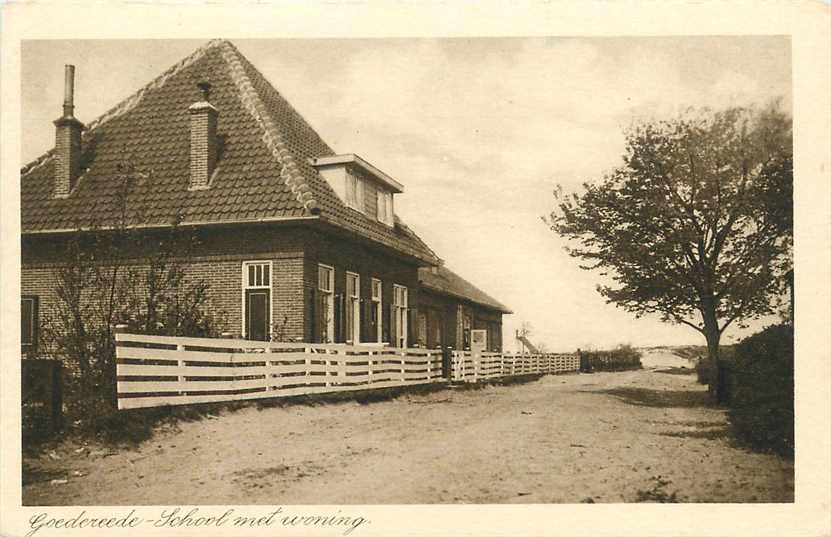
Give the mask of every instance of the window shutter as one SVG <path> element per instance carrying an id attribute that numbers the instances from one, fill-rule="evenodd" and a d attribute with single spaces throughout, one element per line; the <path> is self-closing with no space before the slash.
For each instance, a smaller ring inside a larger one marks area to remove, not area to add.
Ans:
<path id="1" fill-rule="evenodd" d="M 417 342 L 417 308 L 408 308 L 407 313 L 407 341 L 409 347 L 414 347 Z"/>
<path id="2" fill-rule="evenodd" d="M 33 299 L 33 312 L 32 339 L 32 343 L 31 352 L 33 356 L 36 356 L 38 352 L 39 332 L 39 297 L 35 296 Z"/>
<path id="3" fill-rule="evenodd" d="M 33 326 L 32 322 L 33 312 L 33 305 L 32 301 L 24 298 L 21 302 L 21 341 L 25 348 L 26 346 L 31 345 L 33 332 Z"/>
<path id="4" fill-rule="evenodd" d="M 342 318 L 342 305 L 341 301 L 343 296 L 338 294 L 334 296 L 334 310 L 333 314 L 334 324 L 334 342 L 343 342 L 342 337 L 343 332 L 341 324 Z"/>
<path id="5" fill-rule="evenodd" d="M 367 299 L 361 299 L 360 307 L 361 311 L 360 322 L 360 337 L 362 342 L 368 342 L 372 340 L 369 327 L 370 323 L 371 309 L 371 302 Z"/>
<path id="6" fill-rule="evenodd" d="M 389 343 L 394 347 L 397 345 L 392 311 L 392 307 L 390 302 L 383 303 L 383 313 L 384 317 L 383 330 L 384 340 Z"/>
<path id="7" fill-rule="evenodd" d="M 39 297 L 35 296 L 25 296 L 21 301 L 21 333 L 22 353 L 29 356 L 35 356 L 37 353 L 37 347 L 39 335 L 39 324 L 38 307 Z"/>
<path id="8" fill-rule="evenodd" d="M 367 301 L 367 313 L 368 311 L 367 321 L 368 341 L 374 342 L 378 342 L 377 325 L 377 319 L 373 315 L 374 308 L 376 308 L 376 303 L 372 301 Z M 376 316 L 380 316 L 380 311 L 378 311 Z"/>

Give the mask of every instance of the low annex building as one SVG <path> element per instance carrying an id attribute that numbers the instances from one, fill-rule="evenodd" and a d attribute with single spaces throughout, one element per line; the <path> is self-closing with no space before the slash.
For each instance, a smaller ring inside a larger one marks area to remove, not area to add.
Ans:
<path id="1" fill-rule="evenodd" d="M 55 304 L 53 273 L 69 238 L 80 233 L 101 233 L 124 225 L 151 238 L 176 224 L 198 235 L 198 250 L 181 261 L 188 275 L 207 280 L 212 306 L 226 313 L 225 330 L 239 337 L 260 340 L 279 338 L 289 341 L 332 342 L 382 342 L 395 346 L 466 347 L 470 328 L 487 328 L 490 348 L 501 348 L 501 315 L 511 311 L 444 267 L 441 258 L 395 214 L 396 198 L 404 193 L 403 185 L 357 154 L 337 154 L 228 40 L 208 42 L 99 118 L 84 125 L 74 114 L 74 69 L 67 65 L 63 114 L 56 121 L 56 147 L 21 170 L 23 352 L 37 356 L 40 320 Z M 132 172 L 126 192 L 115 179 L 127 167 Z M 136 260 L 147 252 L 135 251 Z"/>

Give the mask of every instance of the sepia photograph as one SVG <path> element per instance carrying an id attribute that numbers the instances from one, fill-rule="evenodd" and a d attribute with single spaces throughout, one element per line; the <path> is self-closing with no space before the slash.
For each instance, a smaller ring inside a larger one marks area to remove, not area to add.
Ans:
<path id="1" fill-rule="evenodd" d="M 23 500 L 25 504 L 165 504 L 181 495 L 177 482 L 191 484 L 191 503 L 368 503 L 793 502 L 793 236 L 790 44 L 787 37 L 583 38 L 453 39 L 129 41 L 28 41 L 22 47 L 23 167 L 21 171 L 21 343 L 23 382 Z"/>
<path id="2" fill-rule="evenodd" d="M 827 313 L 831 304 L 830 59 L 818 36 L 831 25 L 829 12 L 774 1 L 760 9 L 680 2 L 625 11 L 626 3 L 475 5 L 369 4 L 106 6 L 87 15 L 54 5 L 2 8 L 2 267 L 0 271 L 2 356 L 0 535 L 14 537 L 77 535 L 495 536 L 502 535 L 738 536 L 823 535 L 831 531 L 826 464 L 831 443 Z"/>

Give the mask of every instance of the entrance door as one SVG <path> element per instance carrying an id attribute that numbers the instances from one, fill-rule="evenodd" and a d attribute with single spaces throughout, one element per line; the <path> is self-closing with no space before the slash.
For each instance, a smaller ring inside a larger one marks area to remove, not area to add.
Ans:
<path id="1" fill-rule="evenodd" d="M 247 338 L 251 340 L 256 340 L 265 341 L 269 339 L 269 333 L 270 317 L 269 306 L 270 302 L 269 297 L 270 291 L 267 289 L 248 289 L 246 292 L 246 330 Z"/>

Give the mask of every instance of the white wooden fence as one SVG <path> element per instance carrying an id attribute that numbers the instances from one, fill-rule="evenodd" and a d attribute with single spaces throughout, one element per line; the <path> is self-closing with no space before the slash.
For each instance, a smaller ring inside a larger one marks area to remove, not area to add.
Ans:
<path id="1" fill-rule="evenodd" d="M 501 377 L 529 374 L 546 374 L 574 372 L 579 370 L 579 357 L 575 354 L 515 354 L 484 351 L 480 353 L 469 351 L 452 351 L 452 379 L 456 382 L 474 382 Z"/>
<path id="2" fill-rule="evenodd" d="M 118 409 L 122 409 L 277 397 L 444 382 L 441 351 L 413 348 L 405 349 L 363 345 L 258 342 L 242 340 L 155 336 L 121 333 L 116 335 Z"/>

